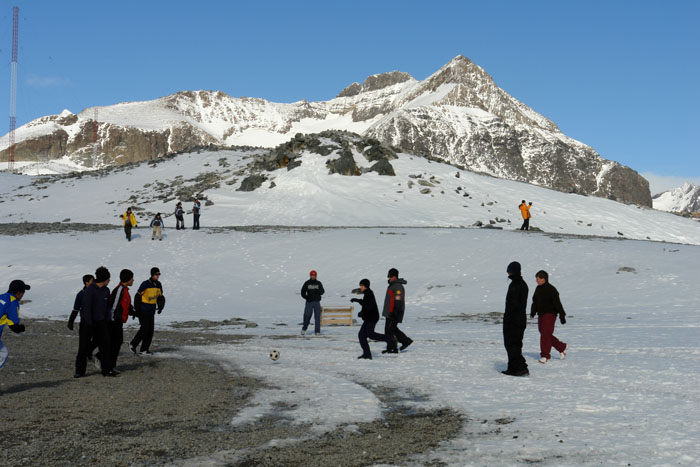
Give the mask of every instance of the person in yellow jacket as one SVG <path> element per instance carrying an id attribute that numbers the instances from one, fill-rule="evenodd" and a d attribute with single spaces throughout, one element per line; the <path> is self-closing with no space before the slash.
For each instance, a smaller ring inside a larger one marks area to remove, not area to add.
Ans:
<path id="1" fill-rule="evenodd" d="M 137 222 L 135 217 L 130 207 L 129 207 L 125 213 L 121 217 L 124 223 L 124 229 L 126 237 L 129 242 L 131 241 L 131 233 L 132 227 L 137 227 Z"/>
<path id="2" fill-rule="evenodd" d="M 525 200 L 523 200 L 519 206 L 524 221 L 520 229 L 521 230 L 529 230 L 529 221 L 531 217 L 530 210 L 532 203 L 527 204 Z"/>

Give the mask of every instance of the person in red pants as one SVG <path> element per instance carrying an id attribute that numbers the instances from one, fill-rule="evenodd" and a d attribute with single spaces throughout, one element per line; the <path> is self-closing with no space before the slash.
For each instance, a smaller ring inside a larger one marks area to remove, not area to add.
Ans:
<path id="1" fill-rule="evenodd" d="M 536 278 L 537 286 L 533 295 L 530 317 L 531 319 L 538 314 L 538 327 L 540 334 L 540 357 L 539 362 L 545 364 L 551 359 L 551 349 L 552 345 L 560 354 L 560 359 L 565 359 L 568 345 L 558 339 L 553 334 L 557 315 L 559 316 L 561 324 L 566 324 L 566 314 L 561 303 L 557 289 L 548 282 L 548 273 L 542 269 L 536 273 Z"/>

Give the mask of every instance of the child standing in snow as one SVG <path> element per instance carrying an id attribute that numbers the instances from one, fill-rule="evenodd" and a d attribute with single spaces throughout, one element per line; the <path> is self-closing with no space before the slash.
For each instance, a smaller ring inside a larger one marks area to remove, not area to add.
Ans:
<path id="1" fill-rule="evenodd" d="M 183 203 L 179 202 L 176 205 L 175 211 L 176 223 L 176 230 L 185 229 L 184 222 L 184 209 L 182 208 L 182 204 Z"/>
<path id="2" fill-rule="evenodd" d="M 125 213 L 121 217 L 124 223 L 124 228 L 127 240 L 130 242 L 131 240 L 131 233 L 132 227 L 137 227 L 137 222 L 130 206 Z"/>
<path id="3" fill-rule="evenodd" d="M 160 242 L 162 240 L 162 228 L 164 228 L 164 224 L 160 213 L 157 213 L 155 217 L 152 221 L 150 225 L 153 229 L 152 238 L 154 240 L 157 233 Z"/>

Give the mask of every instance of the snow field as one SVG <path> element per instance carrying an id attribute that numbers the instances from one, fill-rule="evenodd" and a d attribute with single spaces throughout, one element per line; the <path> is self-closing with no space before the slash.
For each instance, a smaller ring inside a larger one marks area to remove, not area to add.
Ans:
<path id="1" fill-rule="evenodd" d="M 300 431 L 300 437 L 316 435 L 340 426 L 352 431 L 357 423 L 378 418 L 384 405 L 372 390 L 381 387 L 396 388 L 416 409 L 450 407 L 467 417 L 462 433 L 424 458 L 440 460 L 450 465 L 514 465 L 541 461 L 549 465 L 612 464 L 653 465 L 694 465 L 699 462 L 700 352 L 699 290 L 696 275 L 700 254 L 698 246 L 604 239 L 558 238 L 536 233 L 466 229 L 365 228 L 308 230 L 227 231 L 217 232 L 165 229 L 163 242 L 149 240 L 151 229 L 139 228 L 129 244 L 121 231 L 0 237 L 6 263 L 4 281 L 20 277 L 33 286 L 21 316 L 67 318 L 82 275 L 104 264 L 115 278 L 124 266 L 134 270 L 137 284 L 147 278 L 150 266 L 160 266 L 168 307 L 156 319 L 158 326 L 177 321 L 241 318 L 258 323 L 258 327 L 233 326 L 219 331 L 255 336 L 237 345 L 191 349 L 220 359 L 226 365 L 264 379 L 273 387 L 255 394 L 253 406 L 238 413 L 231 423 L 245 424 L 264 414 L 284 415 L 293 423 L 314 425 L 310 432 Z M 381 308 L 387 269 L 395 266 L 408 282 L 406 319 L 401 328 L 416 342 L 402 355 L 381 355 L 381 343 L 370 343 L 375 360 L 358 360 L 357 326 L 324 328 L 322 337 L 299 336 L 304 303 L 298 293 L 311 268 L 317 270 L 326 290 L 324 305 L 348 305 L 352 290 L 364 276 L 370 279 Z M 505 268 L 511 260 L 520 260 L 532 297 L 535 271 L 547 269 L 568 314 L 566 326 L 558 324 L 554 334 L 571 347 L 563 362 L 554 349 L 549 364 L 539 365 L 539 337 L 535 320 L 528 321 L 523 350 L 532 374 L 527 379 L 502 376 L 506 361 L 501 329 L 490 317 L 502 314 L 508 282 Z M 282 353 L 279 362 L 270 361 L 268 354 L 274 348 Z"/>

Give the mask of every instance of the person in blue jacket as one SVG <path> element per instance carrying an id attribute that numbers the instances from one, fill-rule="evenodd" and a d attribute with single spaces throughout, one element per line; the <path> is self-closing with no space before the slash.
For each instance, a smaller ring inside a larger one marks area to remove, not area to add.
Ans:
<path id="1" fill-rule="evenodd" d="M 370 282 L 367 278 L 360 280 L 360 292 L 364 295 L 364 299 L 352 298 L 351 301 L 359 304 L 362 308 L 357 317 L 363 318 L 363 323 L 358 334 L 358 338 L 363 352 L 357 359 L 372 359 L 372 355 L 367 340 L 369 339 L 386 342 L 385 334 L 380 334 L 375 332 L 375 327 L 379 319 L 379 315 L 378 308 L 374 294 L 370 287 Z"/>
<path id="2" fill-rule="evenodd" d="M 5 326 L 9 327 L 13 332 L 18 333 L 25 331 L 25 326 L 20 323 L 19 313 L 20 301 L 24 295 L 26 290 L 30 290 L 30 285 L 26 284 L 21 280 L 13 280 L 10 284 L 8 291 L 0 296 L 0 369 L 4 366 L 8 356 L 8 352 L 7 348 L 2 341 L 2 334 Z"/>

